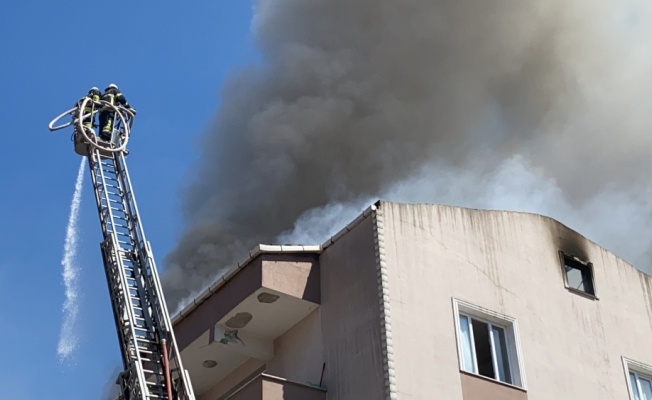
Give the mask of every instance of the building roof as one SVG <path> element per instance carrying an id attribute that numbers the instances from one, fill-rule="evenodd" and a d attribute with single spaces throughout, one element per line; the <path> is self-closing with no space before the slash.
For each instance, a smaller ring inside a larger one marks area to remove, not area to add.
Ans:
<path id="1" fill-rule="evenodd" d="M 259 256 L 265 254 L 295 254 L 306 253 L 319 254 L 338 240 L 371 214 L 376 209 L 378 202 L 368 208 L 355 219 L 321 245 L 280 245 L 260 244 L 250 251 L 244 260 L 230 267 L 224 274 L 219 277 L 202 291 L 188 304 L 175 314 L 172 318 L 172 323 L 175 324 L 201 304 L 208 298 L 254 259 Z"/>
<path id="2" fill-rule="evenodd" d="M 319 254 L 346 234 L 367 217 L 383 203 L 394 203 L 379 200 L 366 209 L 356 218 L 350 223 L 327 240 L 321 245 L 282 245 L 260 244 L 250 251 L 242 261 L 232 266 L 222 275 L 206 287 L 203 291 L 199 292 L 191 302 L 186 305 L 172 317 L 173 324 L 177 322 L 203 302 L 214 292 L 235 275 L 245 266 L 249 264 L 253 259 L 263 254 L 291 254 L 308 253 Z M 484 213 L 504 213 L 530 215 L 545 219 L 549 222 L 562 226 L 574 231 L 563 223 L 551 217 L 545 215 L 528 212 L 517 211 L 487 210 L 445 205 L 432 204 L 432 206 L 471 210 Z M 579 235 L 583 237 L 590 242 L 600 247 L 605 248 L 587 238 L 579 232 L 575 231 Z M 631 266 L 647 275 L 649 274 L 633 266 Z"/>

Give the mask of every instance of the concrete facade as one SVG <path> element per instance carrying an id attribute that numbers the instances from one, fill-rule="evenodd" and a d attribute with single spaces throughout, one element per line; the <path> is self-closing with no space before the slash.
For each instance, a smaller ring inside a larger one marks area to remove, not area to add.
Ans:
<path id="1" fill-rule="evenodd" d="M 174 318 L 175 330 L 192 380 L 200 400 L 243 399 L 318 399 L 337 400 L 362 399 L 457 400 L 630 399 L 627 367 L 624 358 L 635 361 L 643 375 L 652 364 L 652 278 L 555 220 L 534 214 L 474 210 L 438 205 L 414 205 L 379 202 L 321 247 L 260 246 L 251 256 Z M 596 293 L 589 294 L 568 287 L 563 255 L 587 264 Z M 505 364 L 510 378 L 493 378 L 466 369 L 463 318 L 472 321 L 476 369 L 493 368 L 494 375 Z M 245 314 L 249 319 L 236 326 L 244 343 L 218 341 Z M 492 352 L 487 362 L 482 336 L 488 326 Z M 207 359 L 214 359 L 219 367 L 212 369 L 201 367 Z"/>
<path id="2" fill-rule="evenodd" d="M 626 375 L 623 369 L 622 357 L 627 357 L 652 366 L 652 278 L 629 265 L 614 255 L 552 219 L 533 214 L 471 210 L 454 207 L 382 203 L 380 208 L 385 220 L 385 244 L 389 274 L 389 290 L 391 302 L 397 385 L 400 399 L 430 399 L 433 393 L 446 393 L 450 399 L 470 398 L 465 391 L 465 375 L 460 373 L 452 299 L 458 299 L 514 318 L 518 324 L 526 393 L 528 399 L 628 399 Z M 592 262 L 597 299 L 579 295 L 566 289 L 558 251 Z"/>

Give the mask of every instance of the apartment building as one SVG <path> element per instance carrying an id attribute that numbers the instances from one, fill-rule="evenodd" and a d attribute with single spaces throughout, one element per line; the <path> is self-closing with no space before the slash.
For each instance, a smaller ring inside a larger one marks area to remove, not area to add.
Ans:
<path id="1" fill-rule="evenodd" d="M 652 278 L 552 218 L 526 213 L 475 210 L 449 206 L 401 204 L 381 201 L 376 203 L 322 246 L 259 246 L 225 276 L 212 284 L 173 319 L 178 344 L 199 400 L 357 400 L 363 399 L 449 400 L 628 400 L 652 400 Z"/>

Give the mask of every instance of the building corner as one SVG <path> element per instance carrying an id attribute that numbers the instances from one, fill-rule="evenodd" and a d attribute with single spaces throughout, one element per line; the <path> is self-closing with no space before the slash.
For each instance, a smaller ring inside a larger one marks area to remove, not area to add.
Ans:
<path id="1" fill-rule="evenodd" d="M 381 346 L 384 380 L 385 400 L 397 400 L 396 380 L 394 366 L 393 341 L 391 321 L 389 286 L 389 281 L 384 243 L 384 219 L 382 206 L 382 202 L 379 201 L 372 206 L 374 238 L 375 262 L 376 265 L 381 329 Z"/>

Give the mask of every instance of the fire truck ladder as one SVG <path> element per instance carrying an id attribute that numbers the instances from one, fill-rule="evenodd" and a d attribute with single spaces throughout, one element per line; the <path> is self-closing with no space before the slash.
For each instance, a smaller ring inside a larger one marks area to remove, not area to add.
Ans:
<path id="1" fill-rule="evenodd" d="M 76 107 L 62 114 L 50 123 L 50 130 L 56 130 L 74 124 L 75 149 L 78 153 L 87 155 L 104 239 L 100 246 L 123 360 L 124 370 L 118 379 L 121 389 L 121 399 L 128 400 L 164 399 L 169 400 L 195 400 L 187 372 L 183 367 L 165 302 L 150 245 L 145 237 L 128 172 L 126 161 L 126 147 L 134 115 L 131 110 L 102 101 L 98 104 L 86 98 Z M 107 110 L 115 112 L 111 141 L 105 142 L 96 137 L 88 122 L 95 113 Z M 70 123 L 54 126 L 58 120 L 67 115 L 73 116 Z"/>

